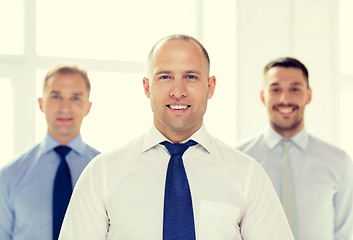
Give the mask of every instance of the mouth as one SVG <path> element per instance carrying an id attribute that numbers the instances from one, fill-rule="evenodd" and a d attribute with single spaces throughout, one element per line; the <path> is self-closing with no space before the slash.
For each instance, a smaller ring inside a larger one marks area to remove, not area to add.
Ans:
<path id="1" fill-rule="evenodd" d="M 73 120 L 73 118 L 68 118 L 58 117 L 57 120 L 61 122 L 68 122 Z"/>
<path id="2" fill-rule="evenodd" d="M 298 106 L 294 106 L 292 105 L 288 106 L 278 105 L 280 106 L 275 106 L 274 109 L 280 113 L 284 115 L 286 115 L 290 114 L 295 111 L 299 108 Z"/>
<path id="3" fill-rule="evenodd" d="M 185 110 L 189 108 L 190 107 L 192 106 L 190 105 L 185 105 L 179 104 L 181 105 L 166 105 L 167 107 L 173 110 Z"/>

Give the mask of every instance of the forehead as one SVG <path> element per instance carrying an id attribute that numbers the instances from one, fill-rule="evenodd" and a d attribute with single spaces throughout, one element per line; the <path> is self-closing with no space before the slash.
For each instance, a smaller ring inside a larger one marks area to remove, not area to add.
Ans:
<path id="1" fill-rule="evenodd" d="M 307 85 L 307 83 L 306 78 L 301 69 L 290 67 L 274 67 L 270 69 L 269 69 L 267 73 L 265 74 L 264 79 L 264 84 L 267 85 L 271 85 L 275 84 L 277 85 L 284 84 Z"/>
<path id="2" fill-rule="evenodd" d="M 58 73 L 49 78 L 47 82 L 44 90 L 48 90 L 53 91 L 51 90 L 60 91 L 66 91 L 81 92 L 85 92 L 87 91 L 84 78 L 78 73 L 74 73 L 64 74 Z"/>
<path id="3" fill-rule="evenodd" d="M 176 63 L 185 63 L 185 65 L 196 67 L 196 66 L 201 67 L 207 67 L 207 61 L 205 57 L 201 48 L 194 42 L 190 40 L 171 39 L 164 42 L 157 46 L 155 50 L 151 60 L 151 67 L 153 68 L 170 65 L 172 66 Z"/>

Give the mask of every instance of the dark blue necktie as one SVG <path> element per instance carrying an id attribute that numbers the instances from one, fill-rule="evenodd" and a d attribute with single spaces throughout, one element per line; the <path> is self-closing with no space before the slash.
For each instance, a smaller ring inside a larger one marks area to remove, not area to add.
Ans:
<path id="1" fill-rule="evenodd" d="M 65 157 L 70 152 L 71 148 L 66 146 L 59 146 L 53 149 L 59 155 L 61 160 L 55 176 L 53 194 L 53 240 L 57 240 L 59 235 L 62 223 L 72 192 L 72 184 L 70 171 L 67 163 Z"/>
<path id="2" fill-rule="evenodd" d="M 182 155 L 190 146 L 198 144 L 194 141 L 191 140 L 184 144 L 173 144 L 167 141 L 160 143 L 165 146 L 171 155 L 171 157 L 168 165 L 165 188 L 164 208 L 163 225 L 163 240 L 196 240 L 195 233 L 192 200 L 188 181 L 183 163 Z"/>

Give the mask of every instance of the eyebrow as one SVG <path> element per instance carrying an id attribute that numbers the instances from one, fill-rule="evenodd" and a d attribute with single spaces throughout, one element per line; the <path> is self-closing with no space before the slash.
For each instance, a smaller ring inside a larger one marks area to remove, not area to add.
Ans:
<path id="1" fill-rule="evenodd" d="M 165 71 L 160 71 L 155 73 L 155 75 L 167 74 L 171 74 L 172 72 L 173 71 L 163 70 Z M 185 74 L 189 74 L 193 73 L 196 74 L 201 75 L 201 72 L 193 70 L 189 70 L 185 72 Z"/>
<path id="2" fill-rule="evenodd" d="M 80 92 L 76 93 L 71 94 L 74 96 L 83 96 L 84 94 Z M 49 93 L 50 94 L 60 94 L 60 91 L 56 91 L 54 90 Z"/>
<path id="3" fill-rule="evenodd" d="M 201 75 L 201 72 L 193 70 L 188 70 L 190 71 L 186 71 L 186 74 L 194 73 L 195 74 Z"/>
<path id="4" fill-rule="evenodd" d="M 298 86 L 299 84 L 299 86 L 304 84 L 300 82 L 293 82 L 295 83 L 290 83 L 291 86 Z M 270 86 L 270 87 L 274 86 L 278 86 L 281 84 L 277 82 L 274 83 L 273 82 Z"/>
<path id="5" fill-rule="evenodd" d="M 299 82 L 293 82 L 295 83 L 291 83 L 291 85 L 303 85 L 303 83 Z"/>
<path id="6" fill-rule="evenodd" d="M 168 74 L 173 73 L 170 71 L 160 71 L 156 73 L 155 74 L 155 75 Z"/>

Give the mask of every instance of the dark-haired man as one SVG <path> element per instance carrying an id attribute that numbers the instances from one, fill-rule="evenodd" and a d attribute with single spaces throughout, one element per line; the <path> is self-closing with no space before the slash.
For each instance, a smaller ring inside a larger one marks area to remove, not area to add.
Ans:
<path id="1" fill-rule="evenodd" d="M 261 93 L 261 100 L 267 109 L 269 117 L 269 126 L 258 136 L 239 145 L 238 149 L 255 158 L 266 170 L 281 200 L 296 240 L 351 240 L 353 229 L 353 172 L 352 161 L 345 152 L 318 139 L 309 134 L 304 127 L 304 112 L 306 105 L 310 103 L 312 96 L 312 91 L 309 85 L 309 76 L 307 68 L 298 59 L 286 57 L 273 60 L 264 68 L 264 76 L 263 89 Z"/>

